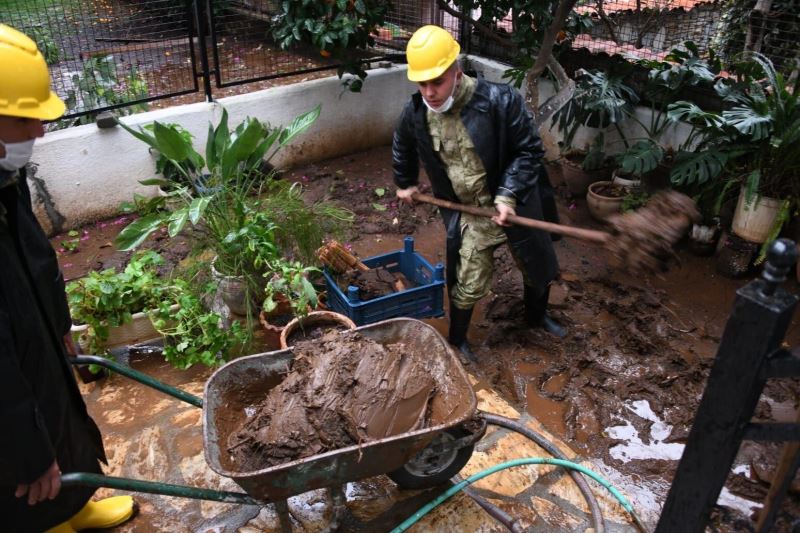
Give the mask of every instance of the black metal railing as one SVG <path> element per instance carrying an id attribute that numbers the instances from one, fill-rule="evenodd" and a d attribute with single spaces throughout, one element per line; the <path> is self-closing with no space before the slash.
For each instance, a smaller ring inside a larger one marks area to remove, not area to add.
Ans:
<path id="1" fill-rule="evenodd" d="M 752 422 L 757 404 L 768 379 L 800 377 L 800 346 L 791 351 L 781 348 L 799 300 L 798 296 L 783 290 L 780 286 L 797 260 L 795 245 L 790 239 L 779 239 L 771 245 L 762 279 L 755 280 L 739 290 L 726 326 L 684 451 L 655 532 L 705 532 L 711 511 L 721 492 L 743 440 L 773 441 L 793 441 L 785 446 L 756 528 L 759 533 L 770 531 L 783 499 L 800 463 L 800 419 L 791 424 Z"/>

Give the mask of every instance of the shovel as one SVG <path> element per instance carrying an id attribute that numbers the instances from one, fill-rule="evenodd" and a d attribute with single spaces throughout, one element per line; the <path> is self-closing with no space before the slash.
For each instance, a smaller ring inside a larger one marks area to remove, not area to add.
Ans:
<path id="1" fill-rule="evenodd" d="M 675 191 L 666 191 L 654 195 L 646 205 L 635 212 L 612 216 L 607 221 L 612 231 L 599 231 L 559 224 L 513 215 L 507 217 L 507 222 L 602 245 L 611 253 L 614 266 L 636 273 L 666 271 L 669 260 L 676 257 L 671 247 L 686 233 L 691 223 L 699 221 L 700 215 L 694 202 L 687 196 Z M 414 200 L 444 208 L 489 218 L 497 215 L 496 210 L 460 204 L 417 192 L 412 195 Z"/>

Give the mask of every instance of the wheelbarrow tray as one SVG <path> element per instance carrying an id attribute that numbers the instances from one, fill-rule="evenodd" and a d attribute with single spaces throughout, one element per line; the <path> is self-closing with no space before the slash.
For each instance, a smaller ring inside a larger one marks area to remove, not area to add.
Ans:
<path id="1" fill-rule="evenodd" d="M 354 330 L 382 344 L 404 342 L 408 347 L 410 356 L 434 360 L 433 374 L 437 384 L 437 391 L 432 401 L 429 427 L 347 447 L 254 471 L 238 471 L 227 450 L 228 437 L 272 388 L 279 384 L 289 371 L 294 356 L 291 349 L 282 350 L 242 357 L 226 364 L 214 373 L 205 385 L 203 423 L 204 450 L 207 463 L 216 473 L 234 480 L 251 496 L 263 501 L 276 501 L 314 489 L 338 485 L 396 470 L 411 459 L 438 435 L 448 429 L 466 422 L 476 413 L 476 397 L 460 361 L 444 339 L 433 327 L 414 319 L 396 318 L 360 327 Z"/>

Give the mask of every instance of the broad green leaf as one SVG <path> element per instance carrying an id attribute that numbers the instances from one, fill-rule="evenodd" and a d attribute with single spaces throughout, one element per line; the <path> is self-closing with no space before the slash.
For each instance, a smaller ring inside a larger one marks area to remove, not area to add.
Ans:
<path id="1" fill-rule="evenodd" d="M 233 141 L 222 156 L 222 162 L 221 167 L 223 176 L 227 178 L 240 162 L 247 161 L 251 154 L 257 149 L 265 134 L 265 127 L 256 119 L 248 118 L 242 125 L 246 124 L 241 133 Z"/>
<path id="2" fill-rule="evenodd" d="M 115 244 L 119 250 L 124 251 L 133 250 L 143 242 L 151 233 L 164 224 L 163 215 L 159 214 L 153 214 L 138 219 L 131 223 L 119 233 L 115 240 Z"/>
<path id="3" fill-rule="evenodd" d="M 372 203 L 372 206 L 375 210 L 383 212 L 387 210 L 387 207 L 381 204 L 377 203 Z"/>
<path id="4" fill-rule="evenodd" d="M 189 208 L 185 207 L 173 212 L 169 218 L 168 231 L 170 237 L 175 237 L 182 230 L 189 218 Z"/>
<path id="5" fill-rule="evenodd" d="M 656 168 L 663 159 L 664 154 L 662 148 L 652 141 L 647 140 L 645 141 L 639 141 L 626 150 L 619 158 L 623 172 L 627 174 L 632 174 L 640 176 Z"/>
<path id="6" fill-rule="evenodd" d="M 153 148 L 158 149 L 155 137 L 141 130 L 137 131 L 123 123 L 122 121 L 116 122 L 124 129 L 138 139 L 144 142 Z"/>
<path id="7" fill-rule="evenodd" d="M 384 196 L 386 192 L 385 188 L 377 188 L 374 190 L 375 194 L 379 197 L 383 197 Z"/>
<path id="8" fill-rule="evenodd" d="M 749 136 L 755 141 L 764 139 L 769 136 L 772 129 L 772 118 L 767 110 L 767 114 L 762 114 L 753 107 L 737 106 L 729 110 L 723 111 L 722 115 L 728 124 L 740 131 L 742 133 Z"/>
<path id="9" fill-rule="evenodd" d="M 671 171 L 670 176 L 671 182 L 676 185 L 691 184 L 695 183 L 702 184 L 714 178 L 720 174 L 728 160 L 728 154 L 715 150 L 709 150 L 695 153 L 689 152 L 682 152 L 678 155 L 675 166 Z"/>
<path id="10" fill-rule="evenodd" d="M 317 307 L 317 293 L 315 289 L 311 283 L 304 277 L 301 278 L 302 285 L 305 295 L 309 302 L 312 308 Z"/>
<path id="11" fill-rule="evenodd" d="M 159 152 L 167 158 L 179 163 L 184 161 L 189 158 L 189 151 L 191 147 L 191 143 L 184 138 L 179 132 L 158 122 L 154 122 L 154 134 Z"/>
<path id="12" fill-rule="evenodd" d="M 281 132 L 281 128 L 276 128 L 263 140 L 259 146 L 253 153 L 247 163 L 249 168 L 255 168 L 257 163 L 261 161 L 269 150 L 274 144 Z M 265 160 L 269 161 L 275 152 L 274 152 Z"/>
<path id="13" fill-rule="evenodd" d="M 174 184 L 169 180 L 164 179 L 160 178 L 150 178 L 152 179 L 141 180 L 138 182 L 142 185 L 149 186 L 164 186 L 168 187 Z"/>
<path id="14" fill-rule="evenodd" d="M 209 170 L 212 170 L 222 164 L 221 163 L 222 157 L 230 141 L 230 135 L 228 125 L 228 117 L 227 110 L 223 108 L 223 113 L 220 122 L 217 127 L 214 134 L 214 154 L 215 163 L 213 167 L 212 167 L 210 162 L 207 161 Z"/>
<path id="15" fill-rule="evenodd" d="M 308 129 L 316 120 L 319 116 L 321 109 L 321 105 L 317 105 L 314 109 L 295 118 L 280 134 L 279 143 L 283 146 L 287 145 L 290 142 L 298 135 Z"/>
<path id="16" fill-rule="evenodd" d="M 193 199 L 189 207 L 188 211 L 188 215 L 190 220 L 193 225 L 197 224 L 206 208 L 213 197 L 214 196 L 204 196 L 202 197 Z"/>
<path id="17" fill-rule="evenodd" d="M 209 169 L 215 168 L 217 166 L 218 162 L 217 154 L 215 144 L 215 131 L 213 125 L 209 121 L 207 138 L 206 145 L 206 158 Z"/>

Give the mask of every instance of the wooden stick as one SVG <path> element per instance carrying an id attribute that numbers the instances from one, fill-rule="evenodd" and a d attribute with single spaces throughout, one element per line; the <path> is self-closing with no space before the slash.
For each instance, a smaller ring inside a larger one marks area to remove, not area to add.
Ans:
<path id="1" fill-rule="evenodd" d="M 604 231 L 591 230 L 552 223 L 515 215 L 507 216 L 508 221 L 517 225 L 524 226 L 599 244 L 606 244 L 612 235 Z M 436 198 L 427 194 L 413 193 L 412 199 L 445 208 L 488 218 L 494 217 L 498 214 L 495 210 L 460 204 L 453 202 Z"/>

